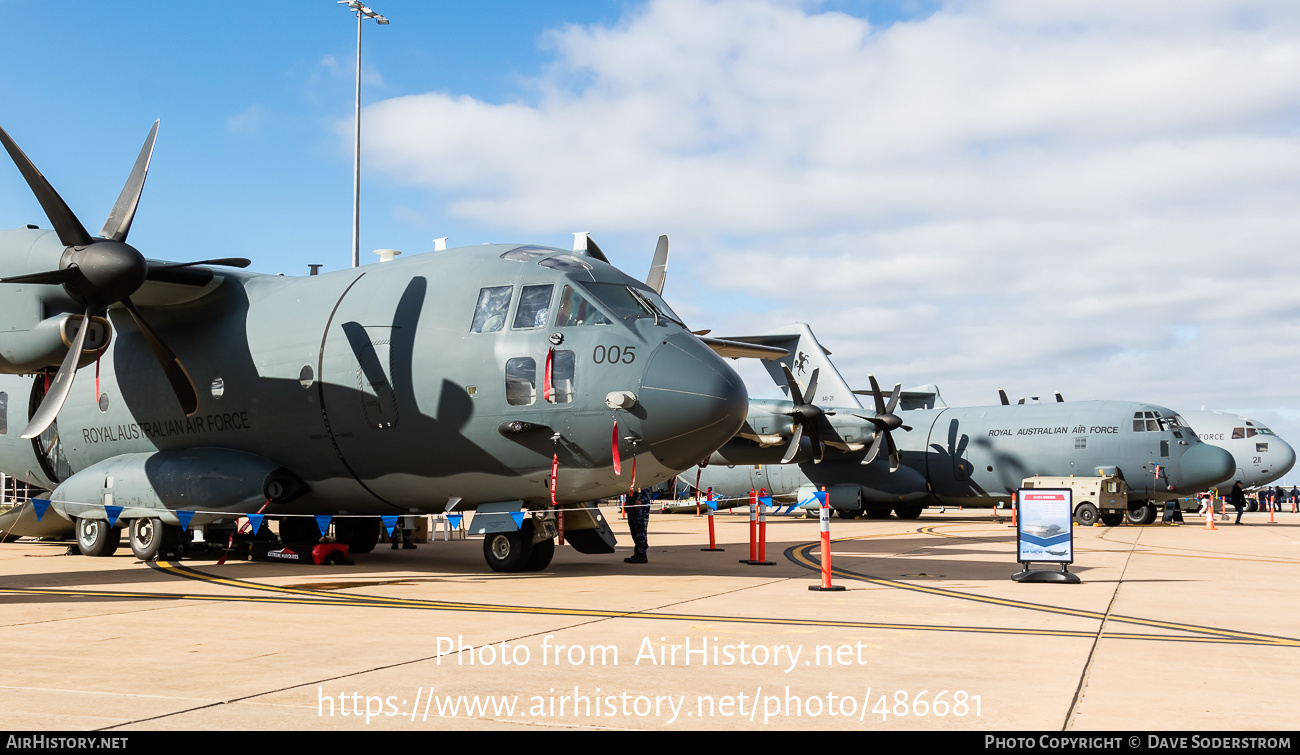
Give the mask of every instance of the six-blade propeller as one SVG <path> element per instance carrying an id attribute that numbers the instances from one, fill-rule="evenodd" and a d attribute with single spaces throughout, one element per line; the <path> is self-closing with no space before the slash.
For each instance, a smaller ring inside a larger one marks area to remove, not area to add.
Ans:
<path id="1" fill-rule="evenodd" d="M 0 283 L 19 283 L 61 285 L 72 299 L 85 308 L 83 323 L 36 412 L 21 436 L 33 439 L 53 424 L 70 391 L 92 317 L 103 314 L 110 306 L 125 307 L 159 362 L 185 414 L 197 413 L 199 395 L 180 361 L 151 326 L 130 298 L 156 272 L 204 265 L 249 266 L 247 259 L 234 258 L 178 263 L 151 263 L 126 241 L 142 193 L 159 124 L 155 121 L 122 191 L 98 237 L 92 237 L 55 189 L 1 127 L 0 139 L 45 212 L 65 248 L 58 269 L 0 279 Z"/>

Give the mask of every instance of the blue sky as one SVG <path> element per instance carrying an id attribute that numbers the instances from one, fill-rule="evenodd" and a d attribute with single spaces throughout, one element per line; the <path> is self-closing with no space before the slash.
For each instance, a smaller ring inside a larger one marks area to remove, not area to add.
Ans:
<path id="1" fill-rule="evenodd" d="M 568 246 L 572 231 L 591 231 L 621 267 L 640 277 L 660 232 L 674 240 L 667 298 L 695 327 L 739 335 L 802 319 L 812 325 L 851 383 L 937 383 L 954 406 L 990 402 L 1000 385 L 1017 395 L 1146 400 L 1173 408 L 1241 410 L 1300 442 L 1300 391 L 1292 377 L 1300 342 L 1300 214 L 1300 6 L 1278 0 L 1055 2 L 1051 0 L 868 1 L 722 0 L 449 3 L 385 0 L 374 6 L 394 23 L 366 26 L 362 256 L 382 246 L 419 254 L 444 235 L 455 245 L 509 240 Z M 149 180 L 131 240 L 149 256 L 179 260 L 240 254 L 262 271 L 302 275 L 310 262 L 345 268 L 350 255 L 354 19 L 331 0 L 270 3 L 259 7 L 212 3 L 105 3 L 0 1 L 0 121 L 93 231 L 105 218 L 154 118 L 163 120 Z M 0 168 L 0 227 L 47 222 L 15 171 Z"/>

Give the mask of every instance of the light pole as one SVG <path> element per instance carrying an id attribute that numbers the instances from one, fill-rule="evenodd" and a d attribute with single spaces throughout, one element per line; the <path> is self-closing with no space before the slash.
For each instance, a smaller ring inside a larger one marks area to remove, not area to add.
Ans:
<path id="1" fill-rule="evenodd" d="M 366 6 L 358 0 L 337 0 L 338 4 L 343 4 L 356 13 L 357 23 L 356 88 L 354 142 L 354 187 L 352 249 L 352 268 L 359 267 L 359 189 L 361 130 L 361 59 L 362 23 L 367 17 L 376 20 L 379 25 L 386 25 L 390 23 L 388 19 Z"/>

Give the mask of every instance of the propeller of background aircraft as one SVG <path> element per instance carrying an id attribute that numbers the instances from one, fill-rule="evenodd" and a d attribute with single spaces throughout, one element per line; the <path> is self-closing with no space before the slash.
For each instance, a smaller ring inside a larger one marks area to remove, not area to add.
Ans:
<path id="1" fill-rule="evenodd" d="M 901 383 L 895 385 L 887 405 L 886 405 L 878 383 L 873 374 L 868 376 L 874 401 L 876 416 L 870 417 L 854 415 L 875 425 L 876 431 L 872 445 L 862 464 L 869 464 L 875 459 L 883 443 L 887 446 L 891 472 L 898 469 L 900 463 L 899 452 L 890 432 L 894 429 L 901 428 L 906 431 L 912 431 L 911 427 L 904 424 L 901 418 L 894 413 L 898 405 L 902 389 Z"/>
<path id="2" fill-rule="evenodd" d="M 825 412 L 819 407 L 807 400 L 815 397 L 820 369 L 814 369 L 810 377 L 806 391 L 801 392 L 793 374 L 787 365 L 782 362 L 781 367 L 786 378 L 791 400 L 794 404 L 793 409 L 785 414 L 793 419 L 793 431 L 791 441 L 780 463 L 788 463 L 797 453 L 802 435 L 806 432 L 816 448 L 816 460 L 820 462 L 824 457 L 824 446 L 821 423 L 823 416 L 833 416 L 835 412 Z"/>
<path id="3" fill-rule="evenodd" d="M 199 265 L 249 266 L 249 259 L 233 258 L 177 263 L 152 263 L 126 241 L 141 196 L 160 122 L 155 121 L 122 191 L 98 237 L 92 237 L 54 188 L 1 127 L 0 139 L 45 212 L 65 249 L 58 269 L 0 279 L 0 283 L 60 284 L 73 300 L 85 307 L 84 317 L 71 346 L 40 405 L 21 437 L 37 437 L 54 422 L 70 391 L 92 317 L 102 314 L 111 306 L 120 304 L 128 311 L 162 367 L 183 410 L 190 416 L 198 410 L 198 393 L 181 363 L 146 320 L 129 297 L 156 274 L 164 278 L 167 272 Z"/>

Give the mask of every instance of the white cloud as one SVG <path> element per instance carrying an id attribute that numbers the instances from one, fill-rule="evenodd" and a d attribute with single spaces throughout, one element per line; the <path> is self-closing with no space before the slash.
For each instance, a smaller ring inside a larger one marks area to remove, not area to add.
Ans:
<path id="1" fill-rule="evenodd" d="M 812 324 L 853 383 L 872 371 L 886 381 L 939 382 L 950 401 L 990 401 L 998 384 L 1021 384 L 1025 393 L 1147 399 L 1170 405 L 1253 406 L 1279 416 L 1300 406 L 1300 394 L 1284 372 L 1247 369 L 1268 354 L 1273 363 L 1294 364 L 1300 293 L 1300 219 L 1300 5 L 1271 0 L 1237 0 L 1079 3 L 1012 0 L 953 3 L 927 18 L 885 26 L 795 2 L 664 0 L 637 8 L 614 26 L 566 27 L 546 38 L 556 58 L 516 101 L 497 105 L 440 91 L 388 100 L 367 107 L 367 165 L 450 200 L 450 213 L 524 232 L 670 233 L 706 263 L 678 256 L 676 290 L 707 299 L 733 291 L 753 298 L 743 317 L 697 300 L 681 308 L 719 333 L 802 319 Z"/>

